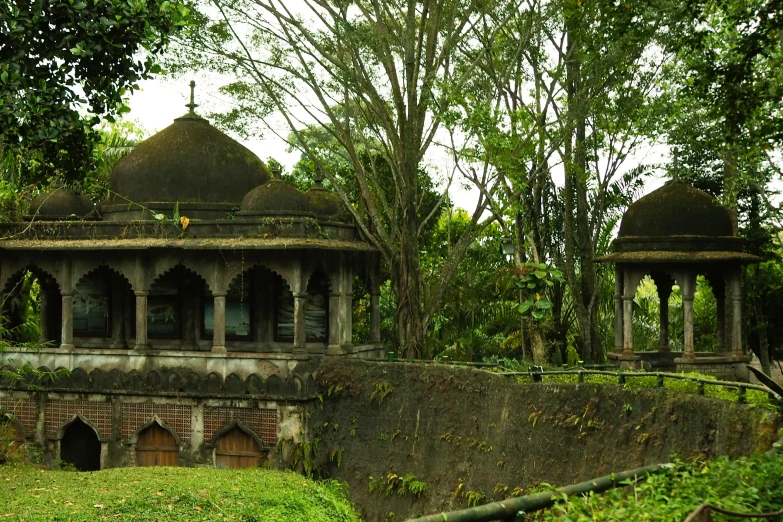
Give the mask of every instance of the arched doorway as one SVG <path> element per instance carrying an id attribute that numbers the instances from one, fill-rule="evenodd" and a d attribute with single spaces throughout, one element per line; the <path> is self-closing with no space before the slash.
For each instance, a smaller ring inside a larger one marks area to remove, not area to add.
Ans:
<path id="1" fill-rule="evenodd" d="M 101 444 L 94 429 L 85 423 L 80 418 L 76 418 L 66 429 L 64 435 L 60 443 L 60 458 L 64 463 L 73 465 L 78 471 L 96 471 L 101 469 L 100 457 L 101 453 Z"/>
<path id="2" fill-rule="evenodd" d="M 215 454 L 215 468 L 239 469 L 257 467 L 261 465 L 265 455 L 259 448 L 258 444 L 252 436 L 237 425 L 219 438 L 216 445 Z"/>
<path id="3" fill-rule="evenodd" d="M 179 466 L 179 446 L 173 434 L 155 422 L 140 432 L 136 446 L 136 466 Z"/>

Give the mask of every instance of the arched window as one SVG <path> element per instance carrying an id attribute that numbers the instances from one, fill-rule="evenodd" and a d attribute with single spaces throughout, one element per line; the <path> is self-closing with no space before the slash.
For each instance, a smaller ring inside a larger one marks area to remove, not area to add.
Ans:
<path id="1" fill-rule="evenodd" d="M 75 287 L 73 297 L 73 335 L 77 337 L 110 337 L 110 311 L 111 295 L 110 274 L 105 270 L 98 270 L 81 279 Z"/>
<path id="2" fill-rule="evenodd" d="M 328 279 L 319 272 L 315 272 L 308 283 L 305 311 L 306 337 L 307 341 L 316 342 L 326 342 L 328 337 L 329 287 Z"/>

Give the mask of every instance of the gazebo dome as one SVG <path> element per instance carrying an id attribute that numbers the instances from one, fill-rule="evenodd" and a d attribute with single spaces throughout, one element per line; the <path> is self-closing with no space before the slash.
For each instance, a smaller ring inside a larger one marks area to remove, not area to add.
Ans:
<path id="1" fill-rule="evenodd" d="M 75 192 L 68 188 L 59 188 L 40 194 L 32 200 L 30 210 L 30 217 L 40 220 L 55 220 L 84 219 L 90 217 L 94 210 L 94 206 L 92 202 L 86 195 Z"/>
<path id="2" fill-rule="evenodd" d="M 319 181 L 306 194 L 310 208 L 318 217 L 330 220 L 341 221 L 350 221 L 350 216 L 341 198 L 335 193 L 324 188 Z"/>
<path id="3" fill-rule="evenodd" d="M 622 219 L 618 237 L 663 237 L 686 236 L 729 237 L 734 236 L 729 209 L 721 205 L 710 195 L 685 183 L 671 180 L 662 187 L 643 197 L 629 206 Z"/>
<path id="4" fill-rule="evenodd" d="M 109 203 L 109 207 L 121 207 L 114 209 L 104 207 L 104 212 L 126 210 L 129 203 L 137 203 L 149 208 L 161 207 L 149 203 L 184 204 L 186 208 L 221 210 L 238 206 L 245 194 L 271 177 L 267 168 L 259 158 L 245 147 L 212 126 L 204 119 L 192 112 L 175 120 L 173 124 L 141 143 L 115 166 L 111 179 L 111 190 L 116 194 Z"/>
<path id="5" fill-rule="evenodd" d="M 264 215 L 268 214 L 277 215 L 298 215 L 309 213 L 310 207 L 307 197 L 294 186 L 278 178 L 275 178 L 254 188 L 247 193 L 242 200 L 239 215 Z"/>

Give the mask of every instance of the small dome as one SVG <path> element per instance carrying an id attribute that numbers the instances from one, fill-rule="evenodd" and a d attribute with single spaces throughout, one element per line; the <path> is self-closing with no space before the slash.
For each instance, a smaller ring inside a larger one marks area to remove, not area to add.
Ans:
<path id="1" fill-rule="evenodd" d="M 309 206 L 307 197 L 294 186 L 280 179 L 275 178 L 249 191 L 243 198 L 240 209 L 240 214 L 285 214 L 292 215 L 309 213 Z"/>
<path id="2" fill-rule="evenodd" d="M 326 189 L 320 184 L 315 184 L 306 194 L 310 209 L 319 217 L 329 220 L 344 221 L 350 221 L 350 215 L 339 195 Z"/>
<path id="3" fill-rule="evenodd" d="M 86 195 L 79 193 L 67 188 L 59 188 L 40 194 L 32 200 L 30 208 L 30 217 L 40 220 L 57 220 L 84 219 L 92 217 L 94 206 L 92 202 Z"/>
<path id="4" fill-rule="evenodd" d="M 173 124 L 138 145 L 114 167 L 111 179 L 111 190 L 123 197 L 115 197 L 114 201 L 121 204 L 134 203 L 142 204 L 160 202 L 195 204 L 199 203 L 237 205 L 248 191 L 270 179 L 270 173 L 258 157 L 245 147 L 212 126 L 204 119 L 192 112 L 175 120 Z"/>
<path id="5" fill-rule="evenodd" d="M 734 236 L 731 217 L 728 209 L 722 206 L 709 194 L 680 181 L 671 181 L 630 205 L 622 218 L 618 238 L 629 237 L 661 237 L 684 236 L 729 237 Z"/>

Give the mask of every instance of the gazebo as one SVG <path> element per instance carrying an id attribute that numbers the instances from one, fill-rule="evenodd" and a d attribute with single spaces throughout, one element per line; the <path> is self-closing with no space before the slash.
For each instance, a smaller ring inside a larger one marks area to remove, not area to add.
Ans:
<path id="1" fill-rule="evenodd" d="M 618 236 L 613 243 L 613 253 L 599 258 L 600 262 L 615 263 L 615 336 L 614 351 L 608 354 L 608 360 L 618 362 L 624 368 L 637 368 L 647 362 L 661 370 L 683 372 L 696 371 L 722 378 L 748 380 L 744 364 L 750 360 L 742 345 L 742 319 L 741 268 L 743 264 L 756 262 L 758 257 L 743 252 L 743 240 L 735 235 L 729 210 L 719 204 L 711 195 L 675 179 L 630 205 L 622 218 Z M 658 350 L 638 352 L 633 349 L 633 310 L 635 293 L 644 276 L 650 276 L 655 283 L 660 301 L 660 333 Z M 694 325 L 693 304 L 697 275 L 703 275 L 713 290 L 717 305 L 717 352 L 702 352 L 694 344 Z M 679 285 L 682 297 L 684 335 L 682 352 L 671 351 L 669 344 L 669 318 L 668 301 L 674 284 Z"/>
<path id="2" fill-rule="evenodd" d="M 5 323 L 14 342 L 20 316 L 12 304 L 23 286 L 39 296 L 41 350 L 32 351 L 13 343 L 0 354 L 0 365 L 17 366 L 25 362 L 44 371 L 63 370 L 57 379 L 36 383 L 44 389 L 30 391 L 28 383 L 0 382 L 0 408 L 16 415 L 17 438 L 38 444 L 53 463 L 59 458 L 84 469 L 147 464 L 245 466 L 285 457 L 270 451 L 280 439 L 297 439 L 306 431 L 305 405 L 314 398 L 314 375 L 323 356 L 381 357 L 379 305 L 379 258 L 377 250 L 362 238 L 347 207 L 319 182 L 306 193 L 275 176 L 255 154 L 196 115 L 192 98 L 188 113 L 140 144 L 116 165 L 111 175 L 110 196 L 97 207 L 85 196 L 65 187 L 35 197 L 28 217 L 21 222 L 0 224 L 0 263 Z M 367 292 L 370 338 L 354 341 L 352 317 L 356 281 Z"/>

